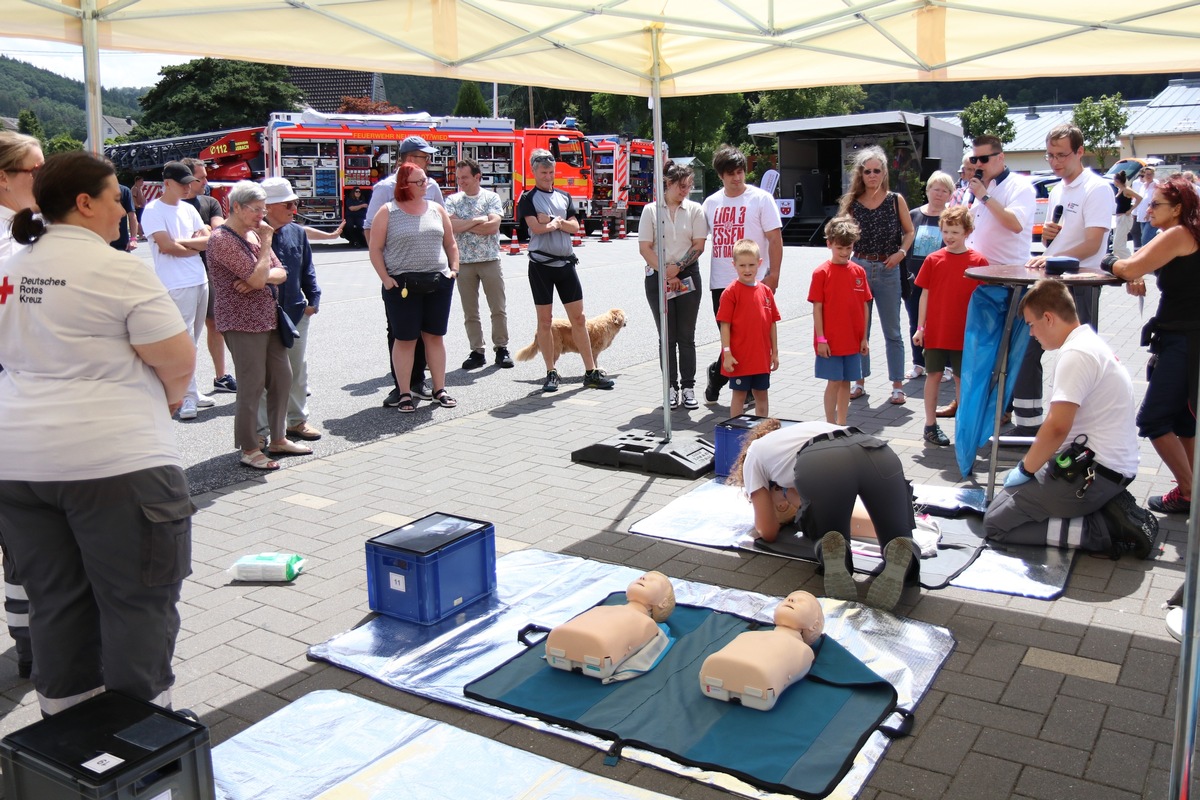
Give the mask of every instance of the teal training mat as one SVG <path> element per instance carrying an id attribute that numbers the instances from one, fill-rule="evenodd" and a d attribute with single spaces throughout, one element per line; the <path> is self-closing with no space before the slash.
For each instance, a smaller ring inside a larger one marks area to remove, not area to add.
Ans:
<path id="1" fill-rule="evenodd" d="M 678 605 L 666 624 L 675 643 L 652 671 L 633 680 L 605 685 L 595 679 L 549 667 L 544 660 L 544 638 L 530 644 L 527 650 L 463 688 L 468 697 L 614 741 L 609 755 L 615 757 L 625 745 L 657 752 L 683 764 L 724 772 L 763 789 L 811 799 L 828 796 L 849 770 L 859 749 L 896 709 L 897 691 L 829 636 L 823 636 L 815 648 L 816 658 L 808 677 L 788 688 L 770 711 L 763 712 L 703 697 L 698 678 L 702 661 L 744 631 L 769 628 L 751 620 L 706 608 Z M 624 603 L 623 591 L 608 596 L 602 604 Z"/>

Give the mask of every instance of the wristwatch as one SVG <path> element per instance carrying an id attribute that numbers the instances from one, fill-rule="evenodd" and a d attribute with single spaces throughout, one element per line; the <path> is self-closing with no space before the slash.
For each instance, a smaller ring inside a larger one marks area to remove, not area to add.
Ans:
<path id="1" fill-rule="evenodd" d="M 991 200 L 990 195 L 986 194 L 981 198 L 980 197 L 981 202 L 985 204 Z"/>

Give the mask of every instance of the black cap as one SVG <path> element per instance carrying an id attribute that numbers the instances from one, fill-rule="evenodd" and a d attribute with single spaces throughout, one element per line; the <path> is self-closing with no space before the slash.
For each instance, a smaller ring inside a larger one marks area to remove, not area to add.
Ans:
<path id="1" fill-rule="evenodd" d="M 195 180 L 192 170 L 184 163 L 177 161 L 173 161 L 167 163 L 163 168 L 163 180 L 173 180 L 182 184 L 188 184 Z"/>

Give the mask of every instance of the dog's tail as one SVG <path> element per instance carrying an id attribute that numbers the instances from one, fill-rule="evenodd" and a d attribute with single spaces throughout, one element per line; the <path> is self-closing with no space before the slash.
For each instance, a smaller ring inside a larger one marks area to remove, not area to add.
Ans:
<path id="1" fill-rule="evenodd" d="M 536 336 L 534 341 L 528 346 L 519 350 L 513 354 L 514 360 L 521 362 L 532 360 L 539 352 L 539 348 Z"/>

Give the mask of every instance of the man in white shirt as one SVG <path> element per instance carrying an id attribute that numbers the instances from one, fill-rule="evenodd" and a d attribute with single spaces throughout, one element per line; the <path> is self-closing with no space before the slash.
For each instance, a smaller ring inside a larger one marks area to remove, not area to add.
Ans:
<path id="1" fill-rule="evenodd" d="M 457 162 L 456 175 L 459 191 L 447 198 L 445 206 L 449 213 L 460 255 L 457 283 L 471 352 L 461 367 L 466 370 L 482 367 L 487 363 L 479 305 L 479 288 L 481 284 L 490 310 L 492 346 L 495 352 L 495 364 L 502 368 L 512 368 L 514 364 L 508 350 L 508 337 L 505 285 L 500 259 L 498 232 L 503 213 L 503 206 L 497 194 L 481 187 L 481 167 L 473 159 L 465 158 Z"/>
<path id="2" fill-rule="evenodd" d="M 363 225 L 365 237 L 369 240 L 373 219 L 381 208 L 394 198 L 396 176 L 394 172 L 374 185 Z M 396 168 L 409 161 L 427 172 L 430 155 L 438 151 L 421 137 L 413 135 L 404 139 L 399 148 L 400 159 Z M 433 400 L 432 388 L 424 378 L 426 364 L 423 341 L 418 337 L 414 353 L 413 368 L 410 377 L 410 390 L 414 397 L 424 400 Z M 391 356 L 394 340 L 389 331 L 387 339 L 388 353 L 387 361 L 392 374 L 394 386 L 383 402 L 384 407 L 397 407 L 400 402 L 401 391 L 399 379 L 395 376 L 393 361 Z M 440 187 L 436 181 L 427 177 L 425 191 L 425 199 L 444 206 L 444 198 Z"/>
<path id="3" fill-rule="evenodd" d="M 1077 548 L 1111 553 L 1115 557 L 1127 552 L 1141 558 L 1154 558 L 1158 549 L 1158 524 L 1155 516 L 1140 508 L 1125 487 L 1136 477 L 1139 459 L 1131 378 L 1095 330 L 1080 323 L 1070 294 L 1063 282 L 1046 278 L 1033 285 L 1020 305 L 1031 334 L 1045 350 L 1058 350 L 1049 413 L 1026 455 L 1010 473 L 985 514 L 984 523 L 988 539 L 1016 544 Z"/>
<path id="4" fill-rule="evenodd" d="M 190 185 L 195 179 L 192 169 L 180 161 L 166 163 L 163 169 L 163 195 L 146 206 L 142 216 L 142 230 L 149 241 L 156 273 L 180 311 L 188 330 L 197 344 L 204 333 L 208 294 L 208 280 L 200 253 L 207 248 L 208 235 L 200 215 L 193 206 L 184 201 L 190 194 Z M 199 394 L 194 373 L 178 413 L 179 420 L 196 419 L 198 407 L 208 407 L 214 404 L 212 398 Z"/>
<path id="5" fill-rule="evenodd" d="M 982 254 L 993 265 L 1017 265 L 1026 263 L 1030 256 L 1036 199 L 1036 193 L 1028 177 L 1010 172 L 1007 168 L 1000 138 L 990 135 L 985 135 L 974 138 L 972 154 L 967 159 L 976 172 L 968 181 L 969 196 L 974 198 L 970 205 L 975 224 L 973 232 L 967 240 L 967 246 Z"/>
<path id="6" fill-rule="evenodd" d="M 778 288 L 783 251 L 781 218 L 773 197 L 762 189 L 746 183 L 747 159 L 741 151 L 729 145 L 723 145 L 713 156 L 713 166 L 724 186 L 705 199 L 703 207 L 712 242 L 709 283 L 714 315 L 719 308 L 722 292 L 738 278 L 733 263 L 733 244 L 744 238 L 753 239 L 764 256 L 757 279 L 775 292 Z M 720 389 L 729 381 L 720 372 L 720 357 L 708 366 L 705 399 L 709 404 L 718 402 Z"/>
<path id="7" fill-rule="evenodd" d="M 1139 249 L 1150 242 L 1157 233 L 1157 229 L 1150 224 L 1147 216 L 1153 201 L 1155 182 L 1155 171 L 1153 167 L 1148 166 L 1143 168 L 1139 174 L 1139 180 L 1135 189 L 1142 197 L 1141 202 L 1134 209 L 1135 224 L 1134 229 L 1134 239 L 1135 249 Z"/>
<path id="8" fill-rule="evenodd" d="M 1026 265 L 1043 270 L 1048 257 L 1070 257 L 1079 259 L 1081 268 L 1098 268 L 1106 251 L 1112 217 L 1115 212 L 1115 199 L 1111 186 L 1093 171 L 1083 167 L 1084 142 L 1080 129 L 1070 124 L 1055 127 L 1046 138 L 1046 159 L 1056 175 L 1062 179 L 1050 192 L 1048 204 L 1049 218 L 1044 222 L 1042 240 L 1046 247 L 1044 255 L 1032 258 Z M 1033 435 L 1044 419 L 1042 351 L 1035 341 L 1030 342 L 1015 382 L 1013 420 L 1020 432 Z M 1095 326 L 1100 290 L 1097 286 L 1071 289 L 1078 316 L 1082 324 Z"/>

